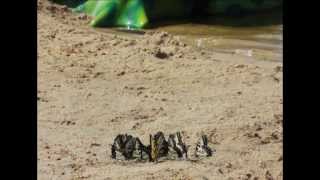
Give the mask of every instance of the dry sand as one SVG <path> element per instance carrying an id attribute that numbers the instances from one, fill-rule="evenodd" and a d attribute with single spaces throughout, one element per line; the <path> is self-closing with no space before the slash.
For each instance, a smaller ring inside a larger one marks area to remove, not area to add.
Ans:
<path id="1" fill-rule="evenodd" d="M 235 54 L 227 54 L 210 51 L 200 51 L 180 41 L 175 36 L 162 32 L 149 32 L 143 36 L 132 37 L 103 33 L 89 27 L 86 16 L 73 14 L 62 6 L 50 4 L 47 0 L 39 0 L 38 17 L 38 180 L 49 180 L 95 179 L 99 180 L 116 179 L 226 179 L 252 179 L 261 180 L 282 179 L 283 170 L 282 165 L 282 62 L 257 61 L 252 57 L 246 57 Z M 167 134 L 182 130 L 184 140 L 191 146 L 190 153 L 191 159 L 195 143 L 202 132 L 208 134 L 210 146 L 216 150 L 214 156 L 196 161 L 164 161 L 156 164 L 147 162 L 139 163 L 133 161 L 123 162 L 111 160 L 110 145 L 117 133 L 130 133 L 141 138 L 146 145 L 148 141 L 148 134 L 162 131 Z"/>

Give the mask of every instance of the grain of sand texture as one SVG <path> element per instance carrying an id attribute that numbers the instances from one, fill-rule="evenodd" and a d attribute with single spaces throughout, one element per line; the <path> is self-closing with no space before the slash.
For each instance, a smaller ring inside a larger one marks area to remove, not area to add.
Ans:
<path id="1" fill-rule="evenodd" d="M 227 180 L 238 179 L 248 179 L 263 180 L 282 179 L 282 113 L 282 62 L 257 61 L 253 58 L 210 51 L 200 51 L 180 41 L 176 36 L 163 32 L 151 32 L 135 37 L 117 35 L 97 31 L 87 25 L 89 20 L 86 16 L 73 14 L 64 6 L 54 5 L 45 0 L 39 0 L 38 6 L 38 180 L 62 180 L 91 179 L 96 180 L 119 179 L 141 180 L 148 179 L 203 179 Z M 144 143 L 148 144 L 148 134 L 163 131 L 166 135 L 180 130 L 187 144 L 191 145 L 189 157 L 193 158 L 194 145 L 202 133 L 208 134 L 210 146 L 217 151 L 211 158 L 203 158 L 197 161 L 170 160 L 157 163 L 111 160 L 110 144 L 118 133 L 128 133 L 140 137 Z"/>

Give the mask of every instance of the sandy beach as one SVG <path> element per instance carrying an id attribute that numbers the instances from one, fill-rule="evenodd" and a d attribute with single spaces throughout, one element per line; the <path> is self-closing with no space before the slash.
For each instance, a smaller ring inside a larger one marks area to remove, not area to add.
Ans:
<path id="1" fill-rule="evenodd" d="M 282 75 L 282 61 L 266 61 L 258 60 L 253 57 L 213 51 L 209 49 L 200 50 L 181 40 L 178 36 L 165 32 L 151 30 L 142 35 L 129 36 L 102 32 L 88 26 L 89 19 L 86 15 L 72 13 L 64 6 L 52 4 L 46 0 L 38 0 L 38 180 L 70 180 L 87 179 L 98 180 L 119 179 L 142 180 L 156 179 L 189 180 L 237 180 L 281 180 L 283 175 L 282 148 L 282 119 L 283 115 L 282 102 L 283 98 L 282 93 L 283 80 Z M 167 135 L 181 130 L 184 139 L 190 146 L 190 158 L 194 159 L 193 152 L 197 141 L 202 133 L 208 134 L 209 144 L 216 152 L 212 157 L 200 159 L 196 161 L 168 160 L 157 163 L 128 161 L 119 161 L 111 159 L 110 145 L 117 134 L 128 133 L 140 137 L 144 144 L 148 144 L 148 134 L 162 131 Z"/>

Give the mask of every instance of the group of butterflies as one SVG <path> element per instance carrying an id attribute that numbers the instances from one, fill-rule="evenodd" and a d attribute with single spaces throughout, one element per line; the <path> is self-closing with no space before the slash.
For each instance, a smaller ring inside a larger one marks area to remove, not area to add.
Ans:
<path id="1" fill-rule="evenodd" d="M 176 132 L 175 134 L 170 134 L 167 141 L 163 132 L 160 131 L 153 135 L 150 134 L 150 143 L 147 147 L 142 143 L 138 137 L 134 137 L 130 135 L 126 134 L 120 134 L 115 137 L 114 142 L 111 146 L 111 156 L 113 159 L 117 159 L 117 153 L 119 153 L 127 160 L 134 159 L 136 153 L 142 161 L 144 156 L 144 155 L 148 155 L 149 161 L 153 162 L 157 162 L 159 158 L 168 156 L 170 151 L 176 154 L 178 158 L 188 159 L 188 149 L 187 145 L 183 141 L 180 132 Z M 214 151 L 208 146 L 208 139 L 206 135 L 202 135 L 199 141 L 197 142 L 195 152 L 195 157 L 203 156 L 208 157 L 212 156 Z"/>

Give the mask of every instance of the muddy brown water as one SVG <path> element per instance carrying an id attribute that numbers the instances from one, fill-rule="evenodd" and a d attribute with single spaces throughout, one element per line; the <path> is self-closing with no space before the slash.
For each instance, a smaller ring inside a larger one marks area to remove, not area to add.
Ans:
<path id="1" fill-rule="evenodd" d="M 107 33 L 112 33 L 126 35 L 124 36 L 138 37 L 141 33 L 154 30 L 163 31 L 179 36 L 182 41 L 199 49 L 237 54 L 250 57 L 253 57 L 258 60 L 269 61 L 282 61 L 283 57 L 283 35 L 282 14 L 281 10 L 276 10 L 276 11 L 245 16 L 243 17 L 214 17 L 202 18 L 179 21 L 162 21 L 145 30 L 131 33 L 115 28 L 100 28 L 99 31 L 103 31 Z"/>

